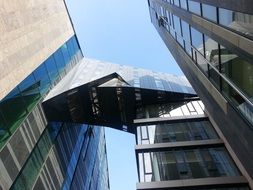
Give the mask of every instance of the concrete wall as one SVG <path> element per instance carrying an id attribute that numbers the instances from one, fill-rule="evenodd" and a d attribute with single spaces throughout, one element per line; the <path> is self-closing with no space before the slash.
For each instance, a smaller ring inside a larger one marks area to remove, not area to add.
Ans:
<path id="1" fill-rule="evenodd" d="M 0 76 L 0 99 L 7 95 L 12 89 L 28 75 L 57 49 L 61 45 L 74 34 L 74 33 L 65 5 L 64 0 L 0 0 Z"/>

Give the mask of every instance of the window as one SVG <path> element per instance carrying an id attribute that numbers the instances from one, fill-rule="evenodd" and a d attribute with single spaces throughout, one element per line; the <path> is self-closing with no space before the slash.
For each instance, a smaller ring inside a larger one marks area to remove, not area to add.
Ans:
<path id="1" fill-rule="evenodd" d="M 219 8 L 219 23 L 224 26 L 225 26 L 249 36 L 253 37 L 253 26 L 252 28 L 253 20 L 253 15 L 246 14 L 225 9 Z"/>
<path id="2" fill-rule="evenodd" d="M 190 11 L 198 15 L 201 15 L 201 11 L 200 4 L 201 3 L 189 0 L 188 2 L 189 10 Z"/>
<path id="3" fill-rule="evenodd" d="M 241 91 L 249 97 L 252 98 L 253 96 L 253 64 L 244 59 L 240 57 L 234 53 L 226 49 L 225 47 L 221 46 L 221 72 L 225 74 L 236 86 L 238 86 Z"/>
<path id="4" fill-rule="evenodd" d="M 180 1 L 181 5 L 181 8 L 185 9 L 186 11 L 188 6 L 187 5 L 187 0 L 182 0 Z"/>
<path id="5" fill-rule="evenodd" d="M 182 35 L 181 30 L 180 20 L 179 17 L 178 17 L 174 15 L 173 14 L 174 26 L 177 34 L 181 36 Z"/>
<path id="6" fill-rule="evenodd" d="M 191 57 L 191 50 L 190 41 L 191 43 L 190 36 L 190 31 L 189 24 L 182 20 L 181 21 L 182 29 L 183 37 L 185 41 L 185 49 L 188 54 L 190 54 Z"/>
<path id="7" fill-rule="evenodd" d="M 192 44 L 202 55 L 203 53 L 203 34 L 198 31 L 192 27 L 191 28 Z"/>
<path id="8" fill-rule="evenodd" d="M 204 40 L 205 52 L 205 56 L 208 61 L 219 71 L 219 52 L 218 43 L 210 38 L 208 36 L 204 35 Z M 219 90 L 220 82 L 220 77 L 218 73 L 210 66 L 208 66 L 209 68 L 209 76 L 211 80 L 214 84 Z"/>
<path id="9" fill-rule="evenodd" d="M 174 0 L 174 5 L 175 5 L 179 7 L 180 7 L 180 1 L 178 0 Z"/>
<path id="10" fill-rule="evenodd" d="M 139 158 L 142 156 L 143 159 L 139 159 L 139 165 L 144 165 L 147 169 L 152 168 L 152 170 L 144 171 L 140 171 L 146 178 L 152 174 L 152 178 L 148 178 L 145 182 L 154 181 L 164 181 L 182 179 L 207 178 L 206 177 L 235 176 L 241 175 L 226 150 L 227 149 L 220 147 L 222 148 L 203 148 L 184 150 L 163 151 L 159 152 L 139 153 Z M 143 170 L 143 168 L 141 167 L 138 169 Z"/>
<path id="11" fill-rule="evenodd" d="M 55 80 L 59 77 L 58 70 L 56 66 L 55 62 L 52 56 L 48 58 L 45 62 L 46 67 L 49 75 L 49 77 L 52 83 L 54 83 Z"/>
<path id="12" fill-rule="evenodd" d="M 64 69 L 66 62 L 64 60 L 63 55 L 61 49 L 58 49 L 53 55 L 55 62 L 57 66 L 57 68 L 60 74 L 64 71 Z"/>
<path id="13" fill-rule="evenodd" d="M 37 82 L 39 83 L 40 93 L 43 95 L 47 92 L 50 86 L 50 80 L 48 76 L 48 74 L 46 70 L 46 68 L 44 64 L 41 64 L 34 72 L 34 77 L 36 81 Z"/>
<path id="14" fill-rule="evenodd" d="M 217 14 L 216 7 L 210 5 L 202 4 L 202 9 L 203 17 L 212 21 L 217 22 Z"/>

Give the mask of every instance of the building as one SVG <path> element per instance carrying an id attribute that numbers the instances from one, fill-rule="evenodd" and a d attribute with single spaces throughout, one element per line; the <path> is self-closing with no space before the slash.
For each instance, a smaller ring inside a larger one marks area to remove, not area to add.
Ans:
<path id="1" fill-rule="evenodd" d="M 45 97 L 56 84 L 81 60 L 83 56 L 80 48 L 65 5 L 64 0 L 47 1 L 49 0 L 27 1 L 22 1 L 16 0 L 11 2 L 7 1 L 0 1 L 1 10 L 0 27 L 1 34 L 0 39 L 1 48 L 0 53 L 0 155 L 0 189 L 89 189 L 99 190 L 102 189 L 109 189 L 108 173 L 105 140 L 104 129 L 85 124 L 76 124 L 57 122 L 48 123 L 42 107 L 42 102 Z"/>
<path id="2" fill-rule="evenodd" d="M 156 73 L 148 70 L 84 59 L 63 0 L 52 1 L 44 0 L 22 2 L 15 0 L 15 2 L 2 1 L 0 5 L 1 9 L 0 28 L 1 32 L 0 73 L 0 189 L 77 189 L 106 190 L 110 188 L 109 182 L 104 131 L 101 126 L 116 128 L 137 135 L 136 156 L 140 181 L 137 185 L 137 189 L 217 189 L 248 190 L 252 185 L 252 180 L 251 123 L 251 99 L 247 97 L 252 93 L 251 67 L 247 61 L 250 55 L 250 28 L 247 24 L 250 19 L 249 15 L 235 14 L 231 19 L 240 19 L 240 26 L 234 22 L 226 27 L 219 26 L 207 16 L 203 18 L 203 6 L 211 10 L 213 5 L 206 5 L 191 1 L 182 1 L 178 5 L 176 0 L 172 3 L 156 0 L 149 1 L 152 21 L 166 42 L 170 46 L 190 81 L 196 90 L 200 98 L 196 94 L 185 77 L 180 77 L 163 73 Z M 182 22 L 188 26 L 190 44 L 184 39 L 180 40 L 180 35 L 175 31 L 181 31 L 182 37 L 187 37 L 181 26 Z M 240 77 L 233 76 L 236 71 L 246 73 Z M 247 14 L 252 9 L 248 7 L 241 7 Z M 229 12 L 224 6 L 215 10 Z M 205 33 L 208 29 L 216 32 L 215 34 Z M 242 68 L 238 67 L 234 63 L 244 64 Z M 169 18 L 172 19 L 173 27 L 169 25 Z M 239 8 L 230 3 L 231 9 Z M 189 9 L 192 13 L 183 9 L 184 5 Z M 185 14 L 185 21 L 179 16 Z M 232 54 L 237 41 L 238 46 Z M 227 35 L 218 35 L 225 31 Z M 198 5 L 201 14 L 198 15 Z M 214 40 L 220 39 L 219 44 Z"/>
<path id="3" fill-rule="evenodd" d="M 248 182 L 240 170 L 227 150 L 221 134 L 217 127 L 212 124 L 203 104 L 192 89 L 185 77 L 180 77 L 163 73 L 158 73 L 143 69 L 124 66 L 88 59 L 83 59 L 50 92 L 44 100 L 43 107 L 46 115 L 49 121 L 61 121 L 75 123 L 88 123 L 99 126 L 105 126 L 132 133 L 136 135 L 137 142 L 136 151 L 136 158 L 138 167 L 139 181 L 137 185 L 137 190 L 156 189 L 225 189 L 248 190 Z"/>
<path id="4" fill-rule="evenodd" d="M 222 1 L 196 0 L 148 0 L 151 21 L 166 45 L 205 106 L 205 111 L 211 123 L 218 133 L 231 157 L 237 166 L 241 173 L 247 180 L 251 188 L 253 188 L 253 153 L 252 149 L 253 141 L 253 122 L 252 118 L 253 114 L 253 106 L 252 102 L 253 90 L 253 80 L 252 49 L 253 45 L 252 36 L 252 23 L 253 15 L 252 2 L 248 0 L 242 1 L 226 0 Z"/>

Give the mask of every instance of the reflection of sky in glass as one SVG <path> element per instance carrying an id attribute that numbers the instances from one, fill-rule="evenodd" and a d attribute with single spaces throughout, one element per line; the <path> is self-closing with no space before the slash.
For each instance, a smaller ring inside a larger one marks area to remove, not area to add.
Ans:
<path id="1" fill-rule="evenodd" d="M 203 37 L 202 33 L 201 33 L 195 29 L 191 27 L 191 35 L 195 37 L 192 38 L 192 45 L 197 49 L 198 49 L 199 52 L 203 54 Z"/>
<path id="2" fill-rule="evenodd" d="M 217 20 L 216 7 L 210 5 L 202 4 L 202 7 L 203 17 L 213 21 L 216 22 L 217 22 Z"/>
<path id="3" fill-rule="evenodd" d="M 182 8 L 186 10 L 187 10 L 187 4 L 186 0 L 182 0 L 180 1 L 181 5 L 181 9 Z"/>
<path id="4" fill-rule="evenodd" d="M 188 1 L 189 9 L 190 11 L 199 15 L 201 15 L 200 4 L 200 3 L 192 1 Z"/>
<path id="5" fill-rule="evenodd" d="M 227 26 L 229 26 L 232 22 L 232 11 L 220 8 L 219 9 L 219 20 L 220 24 Z"/>

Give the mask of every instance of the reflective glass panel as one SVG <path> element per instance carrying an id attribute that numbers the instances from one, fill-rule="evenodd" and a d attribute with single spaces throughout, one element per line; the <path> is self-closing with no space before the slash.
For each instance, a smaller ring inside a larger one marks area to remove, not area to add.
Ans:
<path id="1" fill-rule="evenodd" d="M 216 7 L 210 5 L 202 4 L 202 9 L 203 17 L 215 22 L 217 22 L 217 12 Z"/>
<path id="2" fill-rule="evenodd" d="M 0 110 L 2 111 L 2 115 L 4 118 L 7 124 L 8 132 L 13 133 L 23 120 L 27 113 L 26 105 L 19 89 L 17 87 L 11 91 L 0 103 Z"/>
<path id="3" fill-rule="evenodd" d="M 70 56 L 68 50 L 68 48 L 66 44 L 65 44 L 59 49 L 61 49 L 63 57 L 64 57 L 65 63 L 66 64 L 70 62 Z"/>
<path id="4" fill-rule="evenodd" d="M 50 79 L 52 84 L 53 84 L 55 80 L 59 77 L 58 69 L 57 68 L 53 57 L 52 56 L 50 57 L 45 61 L 45 65 L 48 72 L 49 76 Z"/>
<path id="5" fill-rule="evenodd" d="M 222 90 L 223 94 L 227 97 L 237 110 L 241 112 L 246 119 L 252 124 L 253 124 L 253 109 L 252 105 L 245 101 L 246 100 L 242 98 L 239 93 L 234 90 L 225 80 L 222 80 Z"/>
<path id="6" fill-rule="evenodd" d="M 178 6 L 179 8 L 180 4 L 179 0 L 174 0 L 174 5 Z"/>
<path id="7" fill-rule="evenodd" d="M 34 72 L 34 74 L 33 72 L 36 82 L 38 82 L 39 83 L 40 93 L 43 95 L 47 92 L 50 86 L 50 81 L 46 68 L 44 64 L 41 64 Z"/>
<path id="8" fill-rule="evenodd" d="M 157 124 L 145 126 L 140 126 L 139 134 L 138 139 L 138 144 L 151 144 L 168 142 L 189 141 L 200 140 L 213 139 L 217 139 L 218 137 L 212 126 L 209 121 L 198 121 L 196 122 L 185 122 L 181 123 L 165 124 Z"/>
<path id="9" fill-rule="evenodd" d="M 59 48 L 53 55 L 57 68 L 60 74 L 61 73 L 64 71 L 64 70 L 66 62 L 65 61 L 61 50 Z"/>
<path id="10" fill-rule="evenodd" d="M 181 32 L 180 21 L 179 17 L 178 17 L 174 15 L 173 14 L 174 26 L 174 27 L 178 36 L 179 34 L 181 36 L 182 35 Z"/>
<path id="11" fill-rule="evenodd" d="M 181 9 L 182 8 L 186 10 L 187 10 L 187 0 L 180 0 L 181 5 Z"/>
<path id="12" fill-rule="evenodd" d="M 239 171 L 230 157 L 225 148 L 210 148 L 204 149 L 179 150 L 158 152 L 147 153 L 143 153 L 146 154 L 150 154 L 153 162 L 149 162 L 148 158 L 148 156 L 144 157 L 143 163 L 139 163 L 146 165 L 144 166 L 152 169 L 148 172 L 143 171 L 144 175 L 148 175 L 152 174 L 152 177 L 146 178 L 146 182 L 155 181 L 162 181 L 182 179 L 204 178 L 209 177 L 232 176 L 237 176 L 241 175 Z M 152 166 L 147 166 L 149 164 Z"/>
<path id="13" fill-rule="evenodd" d="M 219 72 L 219 52 L 218 43 L 210 38 L 208 36 L 204 35 L 204 39 L 205 53 L 206 58 Z M 217 72 L 210 66 L 209 67 L 209 75 L 211 79 L 218 88 L 219 88 L 220 80 L 220 78 Z"/>
<path id="14" fill-rule="evenodd" d="M 67 41 L 67 44 L 66 42 L 69 52 L 71 58 L 74 56 L 75 52 L 73 41 L 74 38 L 72 37 L 71 39 Z"/>
<path id="15" fill-rule="evenodd" d="M 4 139 L 8 138 L 6 137 L 9 136 L 11 135 L 11 133 L 8 133 L 8 130 L 6 122 L 2 114 L 2 110 L 0 110 L 0 147 L 2 147 L 2 145 L 5 141 Z"/>
<path id="16" fill-rule="evenodd" d="M 191 48 L 190 43 L 191 45 L 190 35 L 190 31 L 189 24 L 182 20 L 181 21 L 182 29 L 183 37 L 185 41 L 185 50 L 191 57 Z"/>
<path id="17" fill-rule="evenodd" d="M 76 36 L 73 36 L 72 41 L 74 49 L 74 52 L 77 52 L 79 50 L 79 46 L 77 41 Z"/>
<path id="18" fill-rule="evenodd" d="M 203 47 L 203 37 L 202 33 L 201 33 L 192 27 L 191 28 L 192 44 L 202 55 L 204 53 L 203 50 L 204 52 Z"/>
<path id="19" fill-rule="evenodd" d="M 190 11 L 198 15 L 201 15 L 200 3 L 198 2 L 193 1 L 189 0 L 188 2 L 189 10 Z"/>
<path id="20" fill-rule="evenodd" d="M 36 82 L 34 77 L 33 74 L 31 74 L 19 84 L 19 90 L 20 90 L 24 101 L 27 109 L 30 111 L 41 97 L 41 95 L 39 89 L 39 82 Z"/>
<path id="21" fill-rule="evenodd" d="M 230 10 L 219 8 L 219 22 L 220 24 L 235 30 L 240 32 L 244 34 L 252 37 L 253 35 L 253 15 L 246 14 L 238 12 L 234 12 Z"/>
<path id="22" fill-rule="evenodd" d="M 240 57 L 234 53 L 225 48 L 226 47 L 221 46 L 221 70 L 227 77 L 228 78 L 245 94 L 250 98 L 252 99 L 253 97 L 253 64 Z"/>

